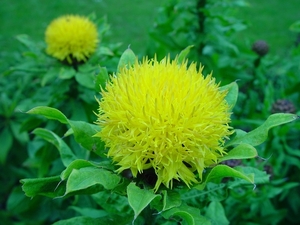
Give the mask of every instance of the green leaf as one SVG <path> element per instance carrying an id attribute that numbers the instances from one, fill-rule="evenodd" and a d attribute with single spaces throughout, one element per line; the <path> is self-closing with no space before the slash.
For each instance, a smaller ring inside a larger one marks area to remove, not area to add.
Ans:
<path id="1" fill-rule="evenodd" d="M 162 211 L 165 211 L 171 209 L 171 208 L 180 206 L 182 202 L 181 199 L 181 197 L 179 193 L 171 190 L 166 191 L 165 189 L 163 192 L 163 207 Z"/>
<path id="2" fill-rule="evenodd" d="M 107 213 L 105 210 L 101 210 L 94 208 L 88 208 L 82 207 L 72 206 L 68 208 L 72 209 L 77 212 L 83 216 L 92 217 L 90 218 L 95 218 L 104 217 L 108 215 L 108 211 Z"/>
<path id="3" fill-rule="evenodd" d="M 212 225 L 228 225 L 229 223 L 228 219 L 226 218 L 225 211 L 221 203 L 216 201 L 212 201 L 207 208 L 207 210 L 205 216 L 209 218 L 212 222 Z"/>
<path id="4" fill-rule="evenodd" d="M 0 141 L 1 145 L 0 156 L 0 164 L 4 164 L 5 162 L 10 149 L 13 143 L 13 138 L 11 133 L 7 127 L 3 129 L 0 134 Z"/>
<path id="5" fill-rule="evenodd" d="M 290 31 L 292 31 L 298 33 L 300 32 L 300 20 L 295 22 L 289 27 Z"/>
<path id="6" fill-rule="evenodd" d="M 189 53 L 191 48 L 195 46 L 193 45 L 191 45 L 187 47 L 183 50 L 182 50 L 178 56 L 178 64 L 182 64 L 185 60 L 186 57 Z"/>
<path id="7" fill-rule="evenodd" d="M 114 52 L 109 48 L 104 46 L 100 46 L 98 52 L 99 50 L 99 54 L 104 55 L 110 56 L 114 56 Z"/>
<path id="8" fill-rule="evenodd" d="M 126 195 L 120 195 L 116 193 L 111 191 L 101 191 L 103 192 L 99 192 L 92 195 L 93 200 L 103 209 L 111 215 L 116 215 L 122 213 L 121 215 L 127 215 L 127 219 L 129 225 L 131 221 L 132 223 L 133 211 L 129 205 L 128 200 Z M 125 189 L 126 191 L 126 186 Z"/>
<path id="9" fill-rule="evenodd" d="M 222 179 L 226 177 L 234 177 L 243 179 L 253 184 L 254 184 L 254 178 L 253 174 L 246 174 L 241 171 L 239 171 L 235 169 L 225 165 L 218 165 L 211 169 L 211 170 L 208 174 L 205 179 L 201 184 L 197 185 L 196 184 L 193 188 L 200 190 L 203 190 L 208 182 L 214 182 L 219 183 L 221 180 Z"/>
<path id="10" fill-rule="evenodd" d="M 96 225 L 94 224 L 101 225 L 112 225 L 123 224 L 122 221 L 123 220 L 119 217 L 115 217 L 103 218 L 104 217 L 97 218 L 93 218 L 85 216 L 80 216 L 82 217 L 75 217 L 68 219 L 59 221 L 54 223 L 53 225 L 92 225 Z"/>
<path id="11" fill-rule="evenodd" d="M 21 124 L 16 121 L 12 121 L 14 120 L 10 121 L 9 125 L 14 138 L 20 142 L 21 143 L 25 145 L 26 144 L 29 142 L 29 136 L 27 132 L 21 132 Z"/>
<path id="12" fill-rule="evenodd" d="M 92 74 L 95 70 L 96 68 L 97 67 L 89 63 L 83 63 L 85 64 L 81 64 L 78 69 L 79 72 L 86 74 Z"/>
<path id="13" fill-rule="evenodd" d="M 86 73 L 81 72 L 77 72 L 75 75 L 75 78 L 78 83 L 83 86 L 90 89 L 94 89 L 95 84 L 94 83 L 94 77 L 92 72 Z"/>
<path id="14" fill-rule="evenodd" d="M 63 164 L 67 167 L 71 162 L 77 159 L 73 152 L 71 150 L 68 146 L 61 138 L 51 131 L 41 128 L 36 128 L 32 133 L 37 135 L 49 142 L 53 144 L 59 151 Z"/>
<path id="15" fill-rule="evenodd" d="M 99 70 L 95 76 L 95 90 L 98 92 L 102 91 L 101 90 L 101 88 L 104 89 L 106 85 L 106 83 L 109 79 L 108 72 L 106 68 L 104 67 L 99 67 Z"/>
<path id="16" fill-rule="evenodd" d="M 242 172 L 242 173 L 247 174 L 254 174 L 254 183 L 257 184 L 264 184 L 269 183 L 270 179 L 270 175 L 265 172 L 267 171 L 263 171 L 259 169 L 252 167 L 242 166 L 238 166 L 233 169 L 235 169 Z"/>
<path id="17" fill-rule="evenodd" d="M 225 99 L 232 110 L 232 107 L 233 109 L 237 101 L 238 95 L 238 86 L 236 82 L 233 82 L 229 84 L 221 87 L 218 89 L 221 91 L 228 91 L 226 96 Z"/>
<path id="18" fill-rule="evenodd" d="M 104 153 L 105 146 L 104 142 L 102 142 L 100 138 L 94 137 L 93 137 L 98 131 L 99 133 L 99 126 L 82 121 L 76 121 L 68 120 L 66 116 L 60 111 L 54 108 L 49 107 L 45 106 L 40 106 L 32 109 L 27 112 L 31 114 L 42 115 L 49 119 L 59 120 L 58 121 L 64 124 L 68 124 L 71 126 L 72 130 L 73 131 L 69 130 L 67 134 L 72 134 L 73 132 L 76 141 L 87 150 L 93 151 L 97 154 L 101 156 L 103 156 L 103 151 Z"/>
<path id="19" fill-rule="evenodd" d="M 244 143 L 245 144 L 249 144 L 253 146 L 256 146 L 261 144 L 266 140 L 268 136 L 268 132 L 271 128 L 287 123 L 294 121 L 299 118 L 298 116 L 294 114 L 282 113 L 276 113 L 278 114 L 273 114 L 269 116 L 265 122 L 262 125 L 248 133 L 243 133 L 241 132 L 232 139 L 225 144 L 225 147 L 236 145 Z"/>
<path id="20" fill-rule="evenodd" d="M 77 191 L 89 188 L 90 187 L 96 185 L 100 185 L 104 187 L 105 189 L 110 190 L 116 187 L 119 183 L 121 179 L 120 176 L 117 175 L 111 172 L 101 168 L 91 167 L 84 167 L 77 170 L 78 169 L 73 169 L 67 181 L 66 187 L 66 191 L 65 195 Z"/>
<path id="21" fill-rule="evenodd" d="M 144 189 L 141 189 L 134 184 L 136 183 L 130 183 L 127 188 L 127 192 L 129 205 L 130 205 L 134 212 L 134 216 L 133 223 L 134 225 L 134 222 L 138 216 L 142 211 L 144 209 L 155 199 L 157 198 L 161 198 L 161 196 L 153 193 L 153 191 Z"/>
<path id="22" fill-rule="evenodd" d="M 228 152 L 228 154 L 223 156 L 223 157 L 219 159 L 219 162 L 223 162 L 224 161 L 234 159 L 242 159 L 253 158 L 257 156 L 258 155 L 256 149 L 252 146 L 248 144 L 240 144 Z"/>
<path id="23" fill-rule="evenodd" d="M 50 67 L 52 68 L 49 68 L 45 74 L 44 74 L 42 79 L 41 84 L 43 87 L 50 81 L 53 80 L 58 77 L 59 72 L 58 68 L 54 67 Z"/>
<path id="24" fill-rule="evenodd" d="M 189 206 L 185 204 L 183 204 L 179 207 L 176 207 L 162 213 L 162 216 L 167 219 L 168 219 L 172 217 L 177 216 L 185 220 L 185 222 L 189 225 L 200 225 L 198 224 L 205 225 L 211 225 L 211 222 L 203 216 L 201 216 L 200 211 L 198 208 L 196 208 Z"/>
<path id="25" fill-rule="evenodd" d="M 47 118 L 50 119 L 57 120 L 62 123 L 64 124 L 68 124 L 68 120 L 66 116 L 60 111 L 54 108 L 49 107 L 45 106 L 38 106 L 26 112 L 30 114 L 42 115 Z"/>
<path id="26" fill-rule="evenodd" d="M 22 190 L 21 186 L 17 185 L 10 191 L 8 198 L 6 202 L 6 210 L 10 212 L 14 212 L 15 215 L 23 212 L 30 207 L 31 199 L 30 199 L 26 196 Z"/>
<path id="27" fill-rule="evenodd" d="M 54 177 L 41 178 L 27 179 L 23 179 L 19 181 L 22 183 L 22 189 L 28 197 L 35 197 L 33 196 L 41 195 L 49 197 L 55 197 L 60 196 L 63 194 L 64 190 L 64 186 L 60 184 L 61 180 L 59 176 L 52 176 Z"/>
<path id="28" fill-rule="evenodd" d="M 66 137 L 67 137 L 74 134 L 74 132 L 72 128 L 70 128 L 64 133 L 63 138 Z"/>
<path id="29" fill-rule="evenodd" d="M 123 54 L 122 54 L 118 64 L 117 73 L 121 71 L 124 67 L 128 68 L 134 65 L 137 58 L 132 50 L 128 47 L 129 48 L 125 50 Z"/>
<path id="30" fill-rule="evenodd" d="M 60 176 L 62 180 L 64 180 L 68 178 L 71 173 L 74 169 L 78 169 L 76 170 L 86 167 L 94 167 L 94 164 L 86 160 L 82 159 L 77 159 L 75 160 L 69 164 L 67 168 L 62 172 Z"/>
<path id="31" fill-rule="evenodd" d="M 99 137 L 94 137 L 95 134 L 100 131 L 100 127 L 96 125 L 88 123 L 81 121 L 75 121 L 69 120 L 69 123 L 72 129 L 73 129 L 75 140 L 80 144 L 86 149 L 92 151 L 101 156 L 104 156 L 105 144 L 101 140 Z"/>
<path id="32" fill-rule="evenodd" d="M 19 34 L 21 35 L 17 35 L 16 38 L 17 40 L 23 44 L 30 50 L 34 52 L 37 52 L 38 50 L 38 46 L 37 48 L 36 42 L 35 42 L 29 38 L 29 36 L 25 34 Z"/>
<path id="33" fill-rule="evenodd" d="M 76 72 L 72 67 L 63 67 L 61 68 L 60 69 L 58 75 L 59 78 L 62 79 L 70 79 L 75 76 Z"/>

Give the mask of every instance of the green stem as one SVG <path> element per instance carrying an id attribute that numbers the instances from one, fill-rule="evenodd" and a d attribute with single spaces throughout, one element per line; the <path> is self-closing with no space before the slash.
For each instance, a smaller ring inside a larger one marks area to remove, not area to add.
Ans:
<path id="1" fill-rule="evenodd" d="M 197 14 L 199 29 L 198 31 L 200 36 L 204 37 L 205 33 L 205 22 L 206 16 L 203 9 L 205 8 L 207 1 L 208 0 L 198 0 L 197 3 Z M 201 55 L 203 50 L 203 49 L 205 46 L 203 39 L 203 37 L 198 47 L 198 51 Z"/>

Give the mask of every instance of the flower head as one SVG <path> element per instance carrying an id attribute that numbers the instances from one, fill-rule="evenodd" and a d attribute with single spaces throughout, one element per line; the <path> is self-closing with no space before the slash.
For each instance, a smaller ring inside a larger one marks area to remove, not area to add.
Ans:
<path id="1" fill-rule="evenodd" d="M 66 15 L 68 16 L 63 16 L 56 19 L 50 23 L 46 30 L 45 35 L 47 46 L 46 52 L 50 55 L 62 61 L 65 60 L 70 64 L 75 60 L 78 62 L 86 61 L 89 56 L 95 51 L 98 41 L 98 35 L 96 26 L 88 18 L 80 16 L 72 15 Z"/>
<path id="2" fill-rule="evenodd" d="M 130 169 L 134 177 L 145 170 L 153 168 L 157 177 L 155 191 L 163 184 L 170 189 L 173 184 L 173 179 L 181 180 L 188 186 L 201 180 L 204 168 L 216 163 L 219 157 L 225 152 L 222 146 L 226 138 L 232 133 L 228 124 L 230 120 L 229 106 L 225 100 L 226 92 L 221 92 L 211 75 L 204 77 L 202 73 L 202 67 L 198 73 L 195 62 L 188 67 L 186 62 L 179 65 L 177 59 L 171 61 L 168 57 L 160 61 L 144 59 L 141 63 L 136 62 L 134 67 L 122 69 L 106 86 L 106 90 L 102 90 L 102 98 L 99 102 L 98 124 L 103 128 L 95 135 L 101 138 L 109 149 L 108 154 L 119 166 L 118 173 L 126 169 Z"/>

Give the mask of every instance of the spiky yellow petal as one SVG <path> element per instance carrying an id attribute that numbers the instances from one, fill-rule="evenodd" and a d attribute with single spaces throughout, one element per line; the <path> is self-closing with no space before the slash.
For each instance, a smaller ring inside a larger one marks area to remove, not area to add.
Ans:
<path id="1" fill-rule="evenodd" d="M 66 15 L 58 18 L 51 22 L 47 28 L 45 34 L 45 38 L 47 45 L 46 52 L 50 55 L 62 61 L 65 60 L 71 64 L 74 59 L 78 62 L 86 61 L 89 56 L 94 52 L 99 41 L 98 36 L 96 25 L 87 18 L 82 16 L 72 15 Z"/>
<path id="2" fill-rule="evenodd" d="M 98 124 L 103 128 L 96 135 L 104 141 L 109 148 L 108 155 L 121 167 L 117 170 L 120 172 L 126 169 L 130 169 L 134 176 L 152 167 L 157 175 L 155 190 L 162 184 L 169 188 L 173 186 L 173 179 L 181 180 L 188 186 L 201 180 L 204 168 L 216 163 L 218 158 L 224 153 L 223 145 L 225 139 L 232 133 L 228 124 L 230 120 L 229 106 L 225 100 L 226 93 L 220 91 L 212 75 L 202 76 L 202 68 L 198 71 L 194 62 L 189 67 L 186 62 L 179 65 L 177 59 L 172 61 L 167 57 L 160 61 L 144 59 L 141 63 L 136 63 L 132 68 L 124 68 L 120 73 L 113 77 L 102 92 L 102 98 L 99 102 Z"/>

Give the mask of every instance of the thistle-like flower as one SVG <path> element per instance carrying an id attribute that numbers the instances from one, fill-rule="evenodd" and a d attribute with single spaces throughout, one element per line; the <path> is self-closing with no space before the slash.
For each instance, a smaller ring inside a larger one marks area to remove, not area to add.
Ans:
<path id="1" fill-rule="evenodd" d="M 47 28 L 45 34 L 45 38 L 47 45 L 46 52 L 50 55 L 62 61 L 66 60 L 69 64 L 86 61 L 95 50 L 98 42 L 99 42 L 98 37 L 97 29 L 95 24 L 91 22 L 88 18 L 80 16 L 74 15 L 66 15 L 58 18 L 51 22 Z"/>
<path id="2" fill-rule="evenodd" d="M 211 74 L 205 77 L 202 74 L 203 67 L 198 71 L 195 62 L 188 66 L 186 62 L 179 64 L 177 58 L 172 61 L 167 57 L 160 61 L 155 59 L 149 60 L 145 59 L 141 62 L 136 62 L 133 67 L 123 69 L 107 83 L 106 90 L 102 90 L 102 98 L 99 102 L 99 108 L 97 124 L 101 126 L 101 131 L 95 135 L 103 140 L 109 149 L 108 154 L 119 166 L 118 173 L 130 168 L 134 177 L 145 170 L 153 168 L 157 177 L 154 189 L 156 192 L 162 183 L 168 188 L 172 188 L 174 179 L 185 183 L 188 187 L 192 184 L 201 181 L 204 169 L 216 163 L 225 152 L 223 145 L 226 138 L 232 133 L 230 125 L 230 108 L 225 99 L 226 91 L 221 91 Z"/>

